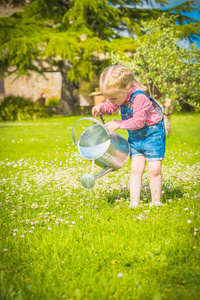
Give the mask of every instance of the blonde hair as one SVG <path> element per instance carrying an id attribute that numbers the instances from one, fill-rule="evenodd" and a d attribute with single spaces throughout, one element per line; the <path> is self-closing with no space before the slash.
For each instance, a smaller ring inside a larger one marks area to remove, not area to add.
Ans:
<path id="1" fill-rule="evenodd" d="M 106 68 L 105 68 L 100 77 L 99 85 L 102 92 L 108 89 L 112 88 L 116 88 L 120 90 L 124 90 L 127 86 L 131 86 L 135 83 L 139 85 L 144 92 L 148 89 L 146 87 L 136 80 L 131 70 L 127 67 L 120 65 L 112 65 Z"/>

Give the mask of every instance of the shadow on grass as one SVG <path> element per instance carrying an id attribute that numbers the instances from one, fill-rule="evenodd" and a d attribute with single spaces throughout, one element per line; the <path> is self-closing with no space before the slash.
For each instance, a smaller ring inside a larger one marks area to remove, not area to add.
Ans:
<path id="1" fill-rule="evenodd" d="M 174 200 L 179 199 L 177 198 L 182 198 L 183 196 L 183 192 L 184 192 L 182 188 L 178 186 L 171 186 L 171 182 L 165 182 L 163 185 L 162 189 L 163 193 L 162 198 L 164 203 L 171 199 Z"/>
<path id="2" fill-rule="evenodd" d="M 183 197 L 183 190 L 178 186 L 171 186 L 171 182 L 164 182 L 162 186 L 162 191 L 161 202 L 164 203 L 168 202 L 170 199 L 175 200 Z M 119 190 L 113 189 L 115 190 L 110 190 L 107 194 L 106 199 L 109 204 L 113 204 L 119 202 L 129 201 L 130 197 L 130 191 L 126 188 Z M 151 201 L 151 194 L 150 190 L 149 185 L 147 185 L 142 187 L 140 201 L 142 201 L 145 203 L 150 203 Z"/>

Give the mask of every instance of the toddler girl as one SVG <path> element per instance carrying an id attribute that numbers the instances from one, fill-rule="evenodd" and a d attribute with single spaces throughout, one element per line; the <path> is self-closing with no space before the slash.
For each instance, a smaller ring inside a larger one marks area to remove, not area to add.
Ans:
<path id="1" fill-rule="evenodd" d="M 119 65 L 113 65 L 106 68 L 101 74 L 99 83 L 102 94 L 106 97 L 106 101 L 97 105 L 92 108 L 92 115 L 95 117 L 104 114 L 110 115 L 120 107 L 122 120 L 113 120 L 105 125 L 112 131 L 113 131 L 119 128 L 127 130 L 129 136 L 128 141 L 130 145 L 131 153 L 130 152 L 131 162 L 130 187 L 130 197 L 131 203 L 128 207 L 132 208 L 137 207 L 139 204 L 142 182 L 142 177 L 145 167 L 146 159 L 148 162 L 148 171 L 150 179 L 150 186 L 152 202 L 151 201 L 150 206 L 155 205 L 163 205 L 160 201 L 161 197 L 162 178 L 161 173 L 161 163 L 164 158 L 165 148 L 165 132 L 162 109 L 154 99 L 145 94 L 146 88 L 137 81 L 129 68 Z"/>

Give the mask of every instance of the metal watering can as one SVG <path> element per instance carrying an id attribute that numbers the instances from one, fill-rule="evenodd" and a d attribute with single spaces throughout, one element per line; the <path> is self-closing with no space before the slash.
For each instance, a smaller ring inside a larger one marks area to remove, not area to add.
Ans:
<path id="1" fill-rule="evenodd" d="M 83 187 L 90 189 L 94 187 L 96 179 L 112 171 L 120 169 L 127 161 L 129 157 L 130 152 L 130 148 L 129 144 L 126 139 L 125 139 L 116 133 L 110 131 L 103 123 L 106 123 L 101 115 L 102 123 L 97 120 L 93 118 L 86 117 L 79 120 L 75 123 L 72 129 L 72 136 L 75 144 L 78 148 L 79 152 L 81 156 L 88 160 L 92 161 L 92 175 L 87 173 L 82 175 L 81 180 Z M 89 120 L 93 122 L 93 124 L 85 129 L 82 133 L 77 143 L 75 136 L 74 129 L 77 123 L 84 120 Z M 103 169 L 93 176 L 94 163 L 98 166 Z"/>

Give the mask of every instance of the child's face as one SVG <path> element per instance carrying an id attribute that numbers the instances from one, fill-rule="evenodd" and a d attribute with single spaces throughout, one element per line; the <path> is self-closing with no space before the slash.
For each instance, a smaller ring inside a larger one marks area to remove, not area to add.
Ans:
<path id="1" fill-rule="evenodd" d="M 102 94 L 107 98 L 108 98 L 111 103 L 114 104 L 120 105 L 124 103 L 126 99 L 129 92 L 129 91 L 126 90 L 122 91 L 123 90 L 118 91 L 114 90 L 116 91 L 107 91 L 107 90 Z"/>

